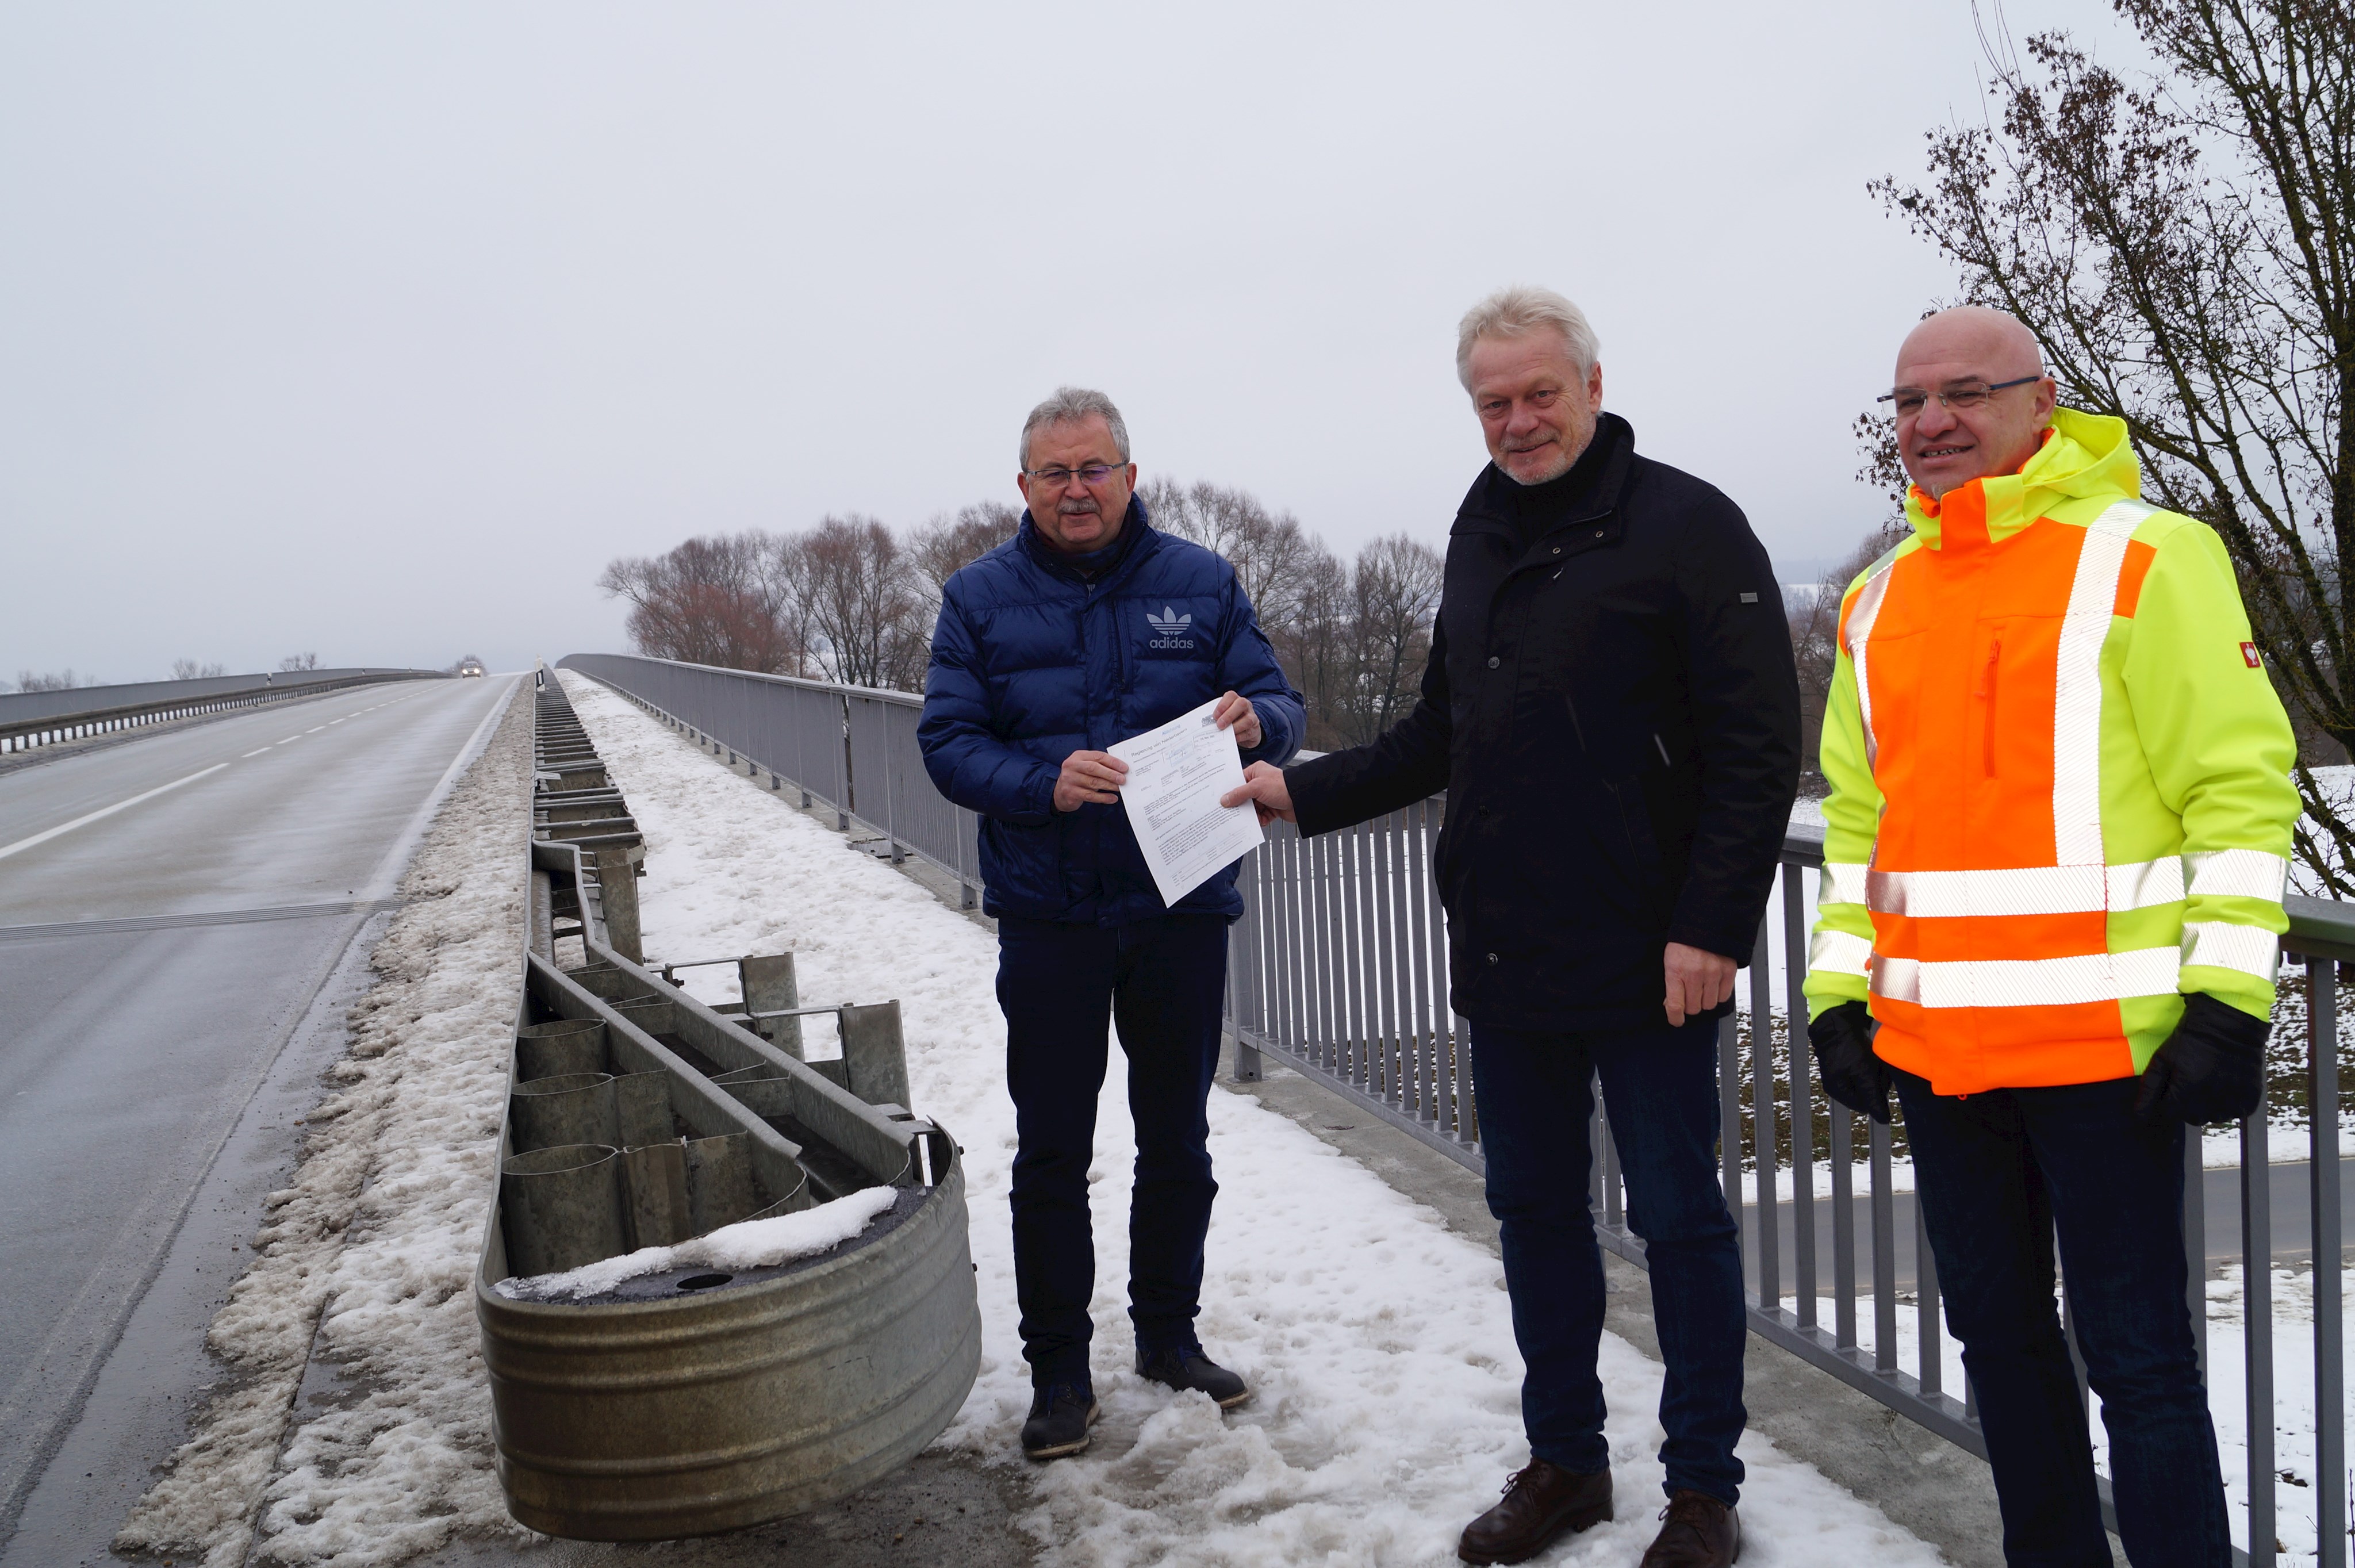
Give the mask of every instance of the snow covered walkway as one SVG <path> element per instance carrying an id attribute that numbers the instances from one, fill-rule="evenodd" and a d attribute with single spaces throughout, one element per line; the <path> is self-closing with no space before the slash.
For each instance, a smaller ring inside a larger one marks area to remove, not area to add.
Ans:
<path id="1" fill-rule="evenodd" d="M 1099 1124 L 1095 1381 L 1106 1418 L 1085 1456 L 1033 1469 L 1014 1450 L 1029 1389 L 1018 1341 L 1007 1196 L 1015 1126 L 1003 1080 L 1003 1025 L 994 1001 L 995 941 L 918 886 L 591 682 L 567 674 L 565 685 L 646 836 L 650 868 L 641 891 L 646 952 L 671 961 L 794 949 L 805 1002 L 901 1000 L 916 1110 L 948 1128 L 964 1147 L 985 1336 L 981 1377 L 944 1442 L 1027 1474 L 1038 1502 L 1020 1520 L 1052 1561 L 1085 1564 L 1437 1564 L 1453 1563 L 1456 1533 L 1526 1457 L 1518 1413 L 1518 1364 L 1497 1260 L 1367 1170 L 1251 1098 L 1219 1088 L 1210 1099 L 1211 1149 L 1222 1191 L 1209 1238 L 1200 1333 L 1214 1355 L 1251 1378 L 1258 1398 L 1227 1417 L 1200 1396 L 1177 1397 L 1135 1377 L 1125 1310 L 1127 1175 L 1135 1152 L 1119 1072 L 1110 1072 Z M 1932 1548 L 1754 1434 L 1745 1441 L 1744 1564 L 1936 1563 Z M 1657 1525 L 1659 1367 L 1607 1334 L 1603 1353 L 1621 1518 L 1548 1552 L 1547 1563 L 1632 1564 Z M 698 997 L 733 999 L 731 970 L 687 971 Z"/>

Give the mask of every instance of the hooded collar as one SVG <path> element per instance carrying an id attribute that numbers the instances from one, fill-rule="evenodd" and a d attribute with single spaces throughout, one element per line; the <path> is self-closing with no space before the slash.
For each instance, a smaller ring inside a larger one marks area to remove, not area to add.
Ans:
<path id="1" fill-rule="evenodd" d="M 1907 518 L 1925 547 L 1944 550 L 2000 545 L 2066 500 L 2104 496 L 2140 498 L 2139 469 L 2123 420 L 2058 408 L 2039 450 L 2015 474 L 1977 478 L 1935 499 L 1916 485 L 1909 489 L 1905 503 Z"/>
<path id="2" fill-rule="evenodd" d="M 1158 536 L 1150 526 L 1142 499 L 1132 493 L 1118 536 L 1112 544 L 1094 551 L 1076 555 L 1060 550 L 1042 534 L 1027 507 L 1021 517 L 1016 539 L 1032 560 L 1055 575 L 1073 583 L 1106 583 L 1123 568 L 1142 556 Z"/>

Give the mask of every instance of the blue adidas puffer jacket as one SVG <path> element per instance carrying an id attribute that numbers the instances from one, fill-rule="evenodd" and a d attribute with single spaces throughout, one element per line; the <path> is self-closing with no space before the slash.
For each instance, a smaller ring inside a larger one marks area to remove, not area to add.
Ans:
<path id="1" fill-rule="evenodd" d="M 1027 512 L 1015 539 L 954 574 L 946 585 L 932 649 L 919 741 L 931 777 L 945 797 L 980 815 L 979 858 L 988 914 L 1112 926 L 1166 912 L 1121 805 L 1084 805 L 1069 815 L 1053 810 L 1052 792 L 1064 758 L 1078 749 L 1104 750 L 1234 689 L 1252 700 L 1263 725 L 1263 743 L 1242 758 L 1282 764 L 1297 750 L 1305 726 L 1302 697 L 1290 688 L 1229 561 L 1204 548 L 1149 528 L 1142 503 L 1131 499 L 1117 561 L 1090 582 L 1038 534 Z M 1231 866 L 1182 898 L 1175 911 L 1238 916 L 1241 906 Z"/>

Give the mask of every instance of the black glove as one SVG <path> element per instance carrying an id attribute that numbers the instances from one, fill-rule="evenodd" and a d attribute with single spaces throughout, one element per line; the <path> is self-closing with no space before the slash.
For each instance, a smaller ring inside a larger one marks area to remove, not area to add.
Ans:
<path id="1" fill-rule="evenodd" d="M 2254 1113 L 2263 1098 L 2264 1049 L 2271 1025 L 2207 994 L 2189 994 L 2181 1020 L 2170 1037 L 2158 1047 L 2143 1072 L 2133 1107 L 2137 1117 L 2172 1119 L 2193 1125 L 2236 1122 Z"/>
<path id="2" fill-rule="evenodd" d="M 1839 1104 L 1885 1125 L 1891 1120 L 1889 1102 L 1892 1081 L 1888 1066 L 1874 1053 L 1870 1044 L 1874 1025 L 1866 1004 L 1853 1001 L 1834 1006 L 1811 1021 L 1808 1031 L 1824 1092 Z"/>

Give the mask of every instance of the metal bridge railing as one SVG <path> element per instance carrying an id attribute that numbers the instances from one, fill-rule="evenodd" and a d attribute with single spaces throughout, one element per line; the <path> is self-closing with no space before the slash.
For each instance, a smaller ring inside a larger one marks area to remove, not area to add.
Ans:
<path id="1" fill-rule="evenodd" d="M 1862 1120 L 1817 1096 L 1804 1021 L 1804 955 L 1822 850 L 1819 830 L 1794 827 L 1785 843 L 1777 895 L 1761 926 L 1744 984 L 1748 1011 L 1721 1025 L 1721 1177 L 1731 1198 L 1754 1184 L 1755 1201 L 1739 1202 L 1751 1330 L 1973 1454 L 1986 1454 L 1971 1389 L 1949 1385 L 1936 1269 L 1916 1205 L 1891 1180 L 1899 1128 Z M 1445 921 L 1429 869 L 1445 802 L 1437 795 L 1367 824 L 1306 839 L 1280 823 L 1240 873 L 1245 912 L 1232 929 L 1227 1009 L 1240 1081 L 1255 1081 L 1269 1055 L 1476 1171 L 1484 1169 L 1465 1021 L 1448 1007 Z M 2307 1234 L 2277 1237 L 2271 1215 L 2269 1106 L 2243 1124 L 2238 1177 L 2247 1444 L 2245 1479 L 2232 1488 L 2252 1546 L 2235 1563 L 2274 1564 L 2281 1476 L 2275 1392 L 2292 1378 L 2312 1378 L 2316 1427 L 2311 1477 L 2297 1479 L 2314 1503 L 2320 1568 L 2347 1568 L 2349 1520 L 2341 1325 L 2337 985 L 2341 963 L 2355 964 L 2355 907 L 2292 897 L 2283 991 L 2304 1006 L 2302 1091 L 2310 1124 Z M 709 746 L 837 811 L 838 827 L 862 826 L 956 878 L 968 908 L 980 892 L 973 816 L 933 792 L 914 741 L 919 697 L 620 656 L 572 656 L 561 661 L 687 729 Z M 2313 1259 L 2313 1353 L 2308 1366 L 2277 1364 L 2271 1310 L 2272 1259 L 2302 1251 Z M 1589 1189 L 1601 1244 L 1641 1266 L 1644 1243 L 1627 1228 L 1624 1184 L 1597 1089 Z M 2200 1138 L 2187 1139 L 2186 1247 L 2190 1309 L 2206 1366 L 2208 1232 Z M 1901 1365 L 1900 1312 L 1913 1316 L 1913 1364 Z"/>
<path id="2" fill-rule="evenodd" d="M 408 679 L 450 678 L 442 671 L 389 670 L 301 680 L 291 678 L 287 685 L 230 687 L 229 680 L 201 680 L 184 683 L 201 690 L 147 700 L 78 709 L 44 710 L 27 717 L 13 716 L 23 704 L 22 696 L 0 703 L 0 753 L 21 752 L 102 733 L 142 727 L 214 712 L 273 703 L 360 685 Z M 143 691 L 181 683 L 146 683 L 136 687 L 87 689 L 94 696 L 110 690 Z M 52 699 L 59 694 L 37 693 L 22 695 Z"/>
<path id="3" fill-rule="evenodd" d="M 941 797 L 924 769 L 915 733 L 923 701 L 912 694 L 626 656 L 572 655 L 559 661 L 559 667 L 580 671 L 686 729 L 732 763 L 741 759 L 768 775 L 771 789 L 796 791 L 804 805 L 817 805 L 835 812 L 837 828 L 864 828 L 880 837 L 895 863 L 911 853 L 956 879 L 964 909 L 977 906 L 982 888 L 977 860 L 977 816 Z"/>

